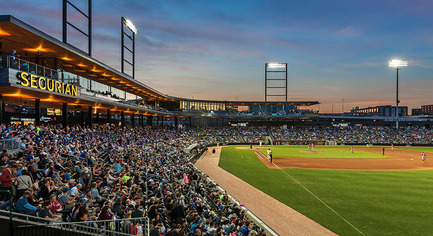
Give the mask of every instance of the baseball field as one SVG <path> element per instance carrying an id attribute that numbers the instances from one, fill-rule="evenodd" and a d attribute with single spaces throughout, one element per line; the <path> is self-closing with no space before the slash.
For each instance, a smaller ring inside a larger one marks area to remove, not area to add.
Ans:
<path id="1" fill-rule="evenodd" d="M 429 222 L 433 212 L 433 148 L 397 148 L 393 151 L 387 146 L 384 156 L 382 147 L 354 147 L 354 152 L 350 152 L 350 147 L 336 147 L 316 146 L 314 152 L 308 150 L 306 146 L 270 147 L 273 155 L 273 164 L 266 157 L 267 147 L 250 149 L 249 147 L 226 147 L 222 149 L 219 166 L 276 199 L 310 218 L 339 235 L 427 235 L 433 232 L 433 225 Z M 421 150 L 427 153 L 427 160 L 423 162 L 420 154 Z"/>

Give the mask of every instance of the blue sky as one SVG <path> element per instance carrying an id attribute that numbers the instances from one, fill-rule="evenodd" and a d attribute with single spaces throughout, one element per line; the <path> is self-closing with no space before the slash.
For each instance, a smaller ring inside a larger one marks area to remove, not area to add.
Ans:
<path id="1" fill-rule="evenodd" d="M 395 104 L 396 71 L 388 67 L 387 61 L 395 57 L 409 60 L 409 66 L 400 71 L 400 104 L 414 108 L 433 103 L 433 1 L 425 0 L 401 1 L 280 1 L 273 0 L 261 1 L 252 0 L 245 1 L 134 1 L 93 0 L 93 56 L 108 65 L 120 70 L 120 17 L 132 19 L 138 30 L 136 41 L 136 79 L 166 94 L 185 98 L 231 100 L 264 100 L 264 62 L 288 62 L 288 86 L 289 100 L 316 100 L 322 103 L 311 108 L 325 112 L 341 112 L 343 99 L 345 112 L 356 106 L 362 107 Z M 61 40 L 61 0 L 55 0 L 12 0 L 1 4 L 0 14 L 10 14 Z M 70 42 L 86 50 L 85 40 L 70 30 Z M 70 19 L 84 30 L 86 26 L 78 23 L 84 19 L 71 11 Z M 85 9 L 84 1 L 71 1 Z"/>

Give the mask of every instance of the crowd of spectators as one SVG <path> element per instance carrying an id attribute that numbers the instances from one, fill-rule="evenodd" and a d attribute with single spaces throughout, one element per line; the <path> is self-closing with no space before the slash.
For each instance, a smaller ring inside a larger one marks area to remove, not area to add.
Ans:
<path id="1" fill-rule="evenodd" d="M 398 130 L 392 127 L 372 126 L 353 126 L 339 127 L 327 126 L 325 127 L 291 127 L 287 128 L 276 127 L 270 128 L 270 133 L 271 131 L 275 140 L 288 140 L 311 141 L 317 140 L 322 141 L 333 141 L 340 144 L 354 143 L 379 144 L 406 144 L 410 145 L 415 144 L 433 144 L 433 130 L 420 127 L 405 127 Z"/>
<path id="2" fill-rule="evenodd" d="M 149 219 L 151 235 L 257 235 L 266 233 L 254 225 L 240 206 L 231 201 L 223 191 L 218 190 L 215 184 L 189 162 L 192 153 L 197 153 L 204 149 L 206 144 L 216 141 L 223 143 L 240 141 L 233 129 L 212 129 L 202 130 L 185 128 L 178 130 L 168 127 L 147 127 L 123 128 L 106 126 L 89 129 L 74 127 L 63 129 L 57 126 L 39 126 L 1 125 L 0 129 L 2 138 L 13 138 L 20 143 L 21 151 L 13 155 L 5 148 L 1 154 L 0 171 L 1 189 L 13 192 L 13 210 L 19 213 L 40 217 L 55 221 L 85 222 L 99 220 L 124 219 Z M 115 229 L 135 235 L 145 230 L 142 224 L 131 223 Z M 3 194 L 0 209 L 6 210 L 10 203 L 7 197 Z M 196 143 L 195 152 L 189 153 L 183 150 Z M 213 135 L 218 139 L 202 139 Z"/>
<path id="3" fill-rule="evenodd" d="M 255 235 L 264 234 L 248 217 L 243 209 L 229 199 L 225 192 L 219 190 L 215 184 L 191 164 L 190 158 L 204 151 L 208 144 L 224 145 L 230 143 L 260 142 L 267 136 L 273 136 L 274 140 L 326 140 L 344 143 L 431 144 L 433 137 L 433 130 L 414 127 L 406 127 L 398 130 L 388 127 L 292 127 L 286 128 L 268 127 L 212 127 L 204 129 L 183 127 L 181 130 L 170 127 L 143 127 L 125 128 L 110 126 L 97 126 L 92 129 L 77 127 L 63 129 L 58 126 L 25 126 L 13 125 L 0 125 L 0 139 L 13 139 L 20 148 L 19 152 L 11 153 L 5 148 L 0 155 L 1 189 L 13 192 L 13 210 L 19 213 L 40 217 L 55 221 L 85 222 L 99 220 L 124 219 L 149 219 L 151 235 Z M 139 234 L 145 229 L 139 223 L 131 223 L 116 229 L 133 234 Z M 6 195 L 2 195 L 0 210 L 7 209 L 10 203 Z"/>

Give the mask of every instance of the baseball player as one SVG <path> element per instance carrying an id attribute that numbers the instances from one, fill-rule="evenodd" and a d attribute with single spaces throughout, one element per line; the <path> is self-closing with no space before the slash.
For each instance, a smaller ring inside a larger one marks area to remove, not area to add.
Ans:
<path id="1" fill-rule="evenodd" d="M 354 150 L 352 145 L 350 149 L 350 150 L 352 154 L 354 154 Z"/>
<path id="2" fill-rule="evenodd" d="M 422 154 L 422 161 L 424 162 L 426 158 L 426 156 L 425 152 L 422 152 L 421 156 Z"/>
<path id="3" fill-rule="evenodd" d="M 391 148 L 392 152 L 394 149 L 394 145 L 392 143 Z"/>
<path id="4" fill-rule="evenodd" d="M 312 143 L 311 146 L 311 151 L 314 151 L 314 143 Z"/>

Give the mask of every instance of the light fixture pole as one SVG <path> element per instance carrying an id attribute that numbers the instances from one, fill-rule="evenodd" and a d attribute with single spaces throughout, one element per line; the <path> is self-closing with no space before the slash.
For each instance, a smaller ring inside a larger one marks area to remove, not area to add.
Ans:
<path id="1" fill-rule="evenodd" d="M 396 70 L 396 128 L 398 131 L 399 127 L 399 100 L 398 96 L 399 94 L 398 71 L 402 68 L 400 67 L 404 67 L 408 66 L 408 60 L 394 59 L 389 61 L 389 66 L 395 68 Z"/>

